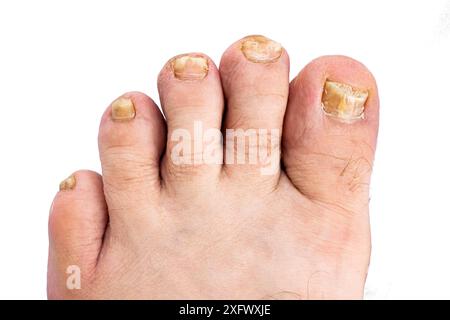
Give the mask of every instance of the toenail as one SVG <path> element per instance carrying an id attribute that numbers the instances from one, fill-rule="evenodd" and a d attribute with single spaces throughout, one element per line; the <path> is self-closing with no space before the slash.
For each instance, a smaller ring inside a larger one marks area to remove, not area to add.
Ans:
<path id="1" fill-rule="evenodd" d="M 74 189 L 76 185 L 76 179 L 74 175 L 71 175 L 60 183 L 59 187 L 60 191 L 66 191 Z"/>
<path id="2" fill-rule="evenodd" d="M 349 85 L 341 83 L 326 80 L 322 96 L 322 103 L 323 109 L 327 115 L 336 117 L 346 122 L 349 122 L 363 118 L 365 105 L 368 95 L 368 90 L 356 89 Z"/>
<path id="3" fill-rule="evenodd" d="M 112 103 L 112 119 L 115 120 L 121 121 L 122 120 L 129 120 L 134 118 L 135 116 L 135 108 L 131 99 L 122 97 L 120 97 Z"/>
<path id="4" fill-rule="evenodd" d="M 279 59 L 282 53 L 282 46 L 278 43 L 267 38 L 263 36 L 256 35 L 254 36 L 250 36 L 245 38 L 241 46 L 241 50 L 246 58 L 250 61 L 258 63 L 269 63 L 274 62 Z"/>
<path id="5" fill-rule="evenodd" d="M 206 77 L 209 69 L 208 60 L 201 56 L 183 55 L 173 59 L 171 64 L 173 72 L 176 78 L 183 80 L 200 80 Z"/>

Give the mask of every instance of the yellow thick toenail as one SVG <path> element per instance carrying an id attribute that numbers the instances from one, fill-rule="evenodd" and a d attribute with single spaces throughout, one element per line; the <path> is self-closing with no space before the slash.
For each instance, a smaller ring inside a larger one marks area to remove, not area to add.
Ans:
<path id="1" fill-rule="evenodd" d="M 134 118 L 135 116 L 135 108 L 131 99 L 122 97 L 114 101 L 111 106 L 112 108 L 112 119 L 115 120 L 129 120 Z"/>
<path id="2" fill-rule="evenodd" d="M 362 119 L 364 115 L 365 104 L 368 97 L 368 90 L 356 89 L 349 85 L 331 81 L 326 81 L 325 84 L 322 97 L 322 103 L 323 109 L 327 115 L 333 116 L 346 122 L 350 122 L 355 120 Z"/>
<path id="3" fill-rule="evenodd" d="M 66 191 L 74 189 L 76 185 L 76 179 L 74 175 L 71 175 L 60 183 L 59 187 L 60 191 Z"/>
<path id="4" fill-rule="evenodd" d="M 254 36 L 250 36 L 245 38 L 241 46 L 241 50 L 246 58 L 251 61 L 258 63 L 267 63 L 274 62 L 279 59 L 282 53 L 282 46 L 278 43 L 267 38 L 263 36 L 256 35 Z"/>
<path id="5" fill-rule="evenodd" d="M 173 59 L 171 64 L 173 72 L 176 78 L 183 80 L 200 80 L 206 77 L 209 69 L 208 60 L 203 57 L 199 56 L 183 55 Z"/>

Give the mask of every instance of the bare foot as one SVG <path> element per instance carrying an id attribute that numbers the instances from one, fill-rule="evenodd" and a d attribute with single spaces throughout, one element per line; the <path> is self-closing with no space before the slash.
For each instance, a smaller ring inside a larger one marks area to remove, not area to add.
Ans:
<path id="1" fill-rule="evenodd" d="M 345 56 L 327 56 L 314 60 L 289 84 L 289 59 L 287 53 L 279 44 L 261 36 L 249 36 L 235 43 L 224 53 L 219 70 L 206 55 L 198 53 L 176 56 L 161 69 L 158 84 L 165 119 L 152 99 L 138 92 L 125 93 L 108 107 L 101 121 L 99 139 L 102 175 L 88 171 L 77 171 L 61 184 L 52 206 L 49 224 L 50 241 L 48 279 L 48 298 L 241 299 L 281 298 L 295 299 L 318 298 L 361 298 L 370 258 L 369 185 L 378 127 L 378 96 L 374 78 L 362 64 Z"/>

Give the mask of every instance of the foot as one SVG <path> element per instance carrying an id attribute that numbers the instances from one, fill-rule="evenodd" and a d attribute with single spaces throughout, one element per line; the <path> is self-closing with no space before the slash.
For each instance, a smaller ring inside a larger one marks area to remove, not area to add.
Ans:
<path id="1" fill-rule="evenodd" d="M 48 298 L 239 299 L 361 298 L 370 258 L 369 189 L 378 125 L 378 96 L 374 78 L 362 64 L 345 56 L 327 56 L 314 60 L 289 84 L 289 61 L 287 53 L 279 44 L 261 36 L 249 36 L 231 45 L 224 54 L 219 68 L 204 54 L 195 53 L 175 57 L 164 66 L 159 76 L 158 85 L 164 117 L 152 99 L 141 93 L 133 92 L 122 95 L 107 108 L 100 125 L 99 140 L 102 175 L 88 171 L 78 171 L 62 182 L 53 203 L 49 221 L 50 241 L 48 275 Z"/>

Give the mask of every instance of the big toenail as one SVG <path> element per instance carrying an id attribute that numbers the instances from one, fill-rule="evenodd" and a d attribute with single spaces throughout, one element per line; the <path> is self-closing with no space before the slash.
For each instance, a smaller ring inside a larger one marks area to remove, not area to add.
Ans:
<path id="1" fill-rule="evenodd" d="M 71 175 L 60 183 L 59 187 L 60 191 L 66 191 L 74 189 L 76 185 L 76 179 L 74 175 Z"/>
<path id="2" fill-rule="evenodd" d="M 365 104 L 368 97 L 368 91 L 354 88 L 352 86 L 345 84 L 327 80 L 325 83 L 322 96 L 322 103 L 323 109 L 327 115 L 333 116 L 346 122 L 351 122 L 355 120 L 362 119 L 364 115 Z"/>
<path id="3" fill-rule="evenodd" d="M 267 38 L 263 36 L 256 35 L 254 36 L 250 36 L 245 38 L 241 46 L 241 50 L 246 58 L 251 61 L 257 63 L 269 63 L 274 62 L 279 59 L 282 53 L 282 46 L 278 43 Z"/>
<path id="4" fill-rule="evenodd" d="M 114 101 L 111 106 L 112 108 L 112 119 L 120 121 L 133 119 L 135 116 L 135 108 L 133 103 L 131 99 L 123 97 L 121 97 Z"/>
<path id="5" fill-rule="evenodd" d="M 206 77 L 209 69 L 208 60 L 200 56 L 185 55 L 174 58 L 171 63 L 172 69 L 175 77 L 181 80 L 200 80 Z"/>

